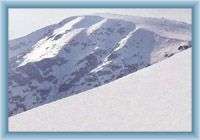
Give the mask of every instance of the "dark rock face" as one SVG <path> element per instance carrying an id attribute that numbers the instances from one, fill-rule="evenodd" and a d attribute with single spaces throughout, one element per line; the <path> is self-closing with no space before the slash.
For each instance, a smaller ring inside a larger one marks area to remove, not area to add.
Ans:
<path id="1" fill-rule="evenodd" d="M 39 89 L 38 88 L 37 93 L 39 93 L 40 97 L 41 97 L 42 101 L 45 101 L 49 95 L 49 94 L 51 90 L 51 88 L 49 89 Z"/>
<path id="2" fill-rule="evenodd" d="M 8 85 L 12 86 L 13 82 L 17 83 L 17 84 L 22 86 L 26 84 L 28 81 L 28 79 L 23 77 L 21 74 L 16 73 L 13 73 L 9 74 L 9 82 L 10 84 Z"/>
<path id="3" fill-rule="evenodd" d="M 182 45 L 178 47 L 178 50 L 182 51 L 191 47 L 192 46 L 186 45 Z"/>
<path id="4" fill-rule="evenodd" d="M 59 34 L 55 36 L 54 39 L 55 40 L 56 40 L 60 39 L 63 35 L 64 34 Z"/>
<path id="5" fill-rule="evenodd" d="M 27 82 L 29 78 L 30 79 L 37 80 L 38 82 L 42 82 L 43 80 L 42 76 L 37 68 L 33 65 L 29 63 L 30 64 L 25 65 L 27 66 L 23 66 L 21 67 L 16 69 L 17 72 L 20 72 L 24 74 L 25 76 L 26 74 L 27 79 L 26 77 Z"/>
<path id="6" fill-rule="evenodd" d="M 164 56 L 166 57 L 170 57 L 174 55 L 174 53 L 169 54 L 167 53 L 166 52 Z"/>
<path id="7" fill-rule="evenodd" d="M 62 58 L 58 57 L 57 58 L 49 59 L 51 58 L 44 59 L 35 63 L 34 65 L 35 65 L 42 71 L 44 71 L 48 69 L 52 69 L 50 68 L 54 65 L 61 65 L 65 63 L 67 63 L 67 61 Z"/>

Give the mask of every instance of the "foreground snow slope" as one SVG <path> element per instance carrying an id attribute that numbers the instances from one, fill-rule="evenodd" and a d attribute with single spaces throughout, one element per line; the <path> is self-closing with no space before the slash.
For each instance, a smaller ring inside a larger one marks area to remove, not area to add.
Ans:
<path id="1" fill-rule="evenodd" d="M 80 94 L 59 100 L 22 113 L 9 118 L 9 131 L 191 131 L 191 49 L 188 49 L 166 60 L 117 80 L 105 85 L 85 92 L 85 94 Z"/>

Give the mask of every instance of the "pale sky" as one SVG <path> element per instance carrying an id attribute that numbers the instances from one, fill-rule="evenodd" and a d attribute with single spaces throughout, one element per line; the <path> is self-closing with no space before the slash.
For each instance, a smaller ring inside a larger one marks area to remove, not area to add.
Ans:
<path id="1" fill-rule="evenodd" d="M 69 9 L 37 9 L 39 8 L 31 9 L 19 9 L 9 8 L 9 40 L 24 36 L 34 31 L 44 27 L 52 24 L 57 23 L 66 18 L 71 16 L 84 15 L 88 15 L 98 13 L 108 13 L 126 15 L 130 15 L 146 17 L 154 17 L 159 18 L 163 17 L 174 20 L 185 22 L 191 24 L 192 20 L 192 10 L 188 8 L 178 8 L 174 9 L 170 8 L 160 9 L 157 8 L 153 9 L 148 8 L 148 9 L 135 8 L 129 9 L 108 9 L 102 9 L 98 8 L 98 9 L 87 8 L 77 9 L 73 8 Z"/>

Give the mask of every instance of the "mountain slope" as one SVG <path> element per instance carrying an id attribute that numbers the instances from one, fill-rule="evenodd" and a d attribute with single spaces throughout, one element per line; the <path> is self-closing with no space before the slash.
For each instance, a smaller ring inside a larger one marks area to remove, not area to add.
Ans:
<path id="1" fill-rule="evenodd" d="M 154 131 L 187 132 L 191 131 L 191 86 L 191 48 L 166 60 L 117 80 L 103 86 L 84 92 L 80 94 L 62 99 L 14 116 L 9 118 L 9 131 L 53 131 L 57 132 L 64 131 Z"/>
<path id="2" fill-rule="evenodd" d="M 105 84 L 163 60 L 173 55 L 191 47 L 191 25 L 185 24 L 180 22 L 163 19 L 146 18 L 127 16 L 104 15 L 100 16 L 85 16 L 71 17 L 64 20 L 57 24 L 49 26 L 24 37 L 9 42 L 9 115 L 11 116 L 44 104 L 91 89 Z"/>

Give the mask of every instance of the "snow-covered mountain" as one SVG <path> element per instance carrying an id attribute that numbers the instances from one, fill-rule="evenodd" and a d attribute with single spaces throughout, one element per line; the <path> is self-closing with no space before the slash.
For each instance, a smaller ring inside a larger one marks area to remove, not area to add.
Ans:
<path id="1" fill-rule="evenodd" d="M 168 20 L 164 18 L 160 19 L 129 16 L 124 16 L 108 14 L 102 14 L 93 16 L 76 16 L 65 19 L 57 24 L 52 25 L 41 29 L 21 38 L 9 41 L 9 116 L 13 115 L 47 103 L 91 89 L 105 84 L 129 74 L 163 60 L 190 47 L 191 47 L 191 25 L 181 22 Z"/>
<path id="2" fill-rule="evenodd" d="M 89 132 L 93 131 L 120 131 L 124 131 L 128 132 L 135 131 L 139 132 L 143 131 L 154 132 L 191 132 L 192 128 L 192 86 L 191 80 L 192 76 L 191 72 L 191 48 L 185 51 L 180 53 L 150 67 L 148 67 L 102 86 L 89 90 L 77 95 L 65 98 L 33 109 L 16 115 L 9 118 L 9 131 L 18 132 L 22 132 L 26 131 L 33 132 L 48 132 L 85 131 Z"/>

